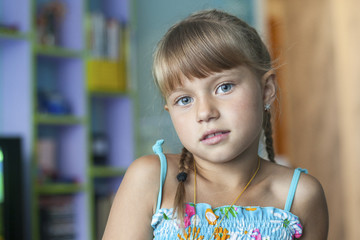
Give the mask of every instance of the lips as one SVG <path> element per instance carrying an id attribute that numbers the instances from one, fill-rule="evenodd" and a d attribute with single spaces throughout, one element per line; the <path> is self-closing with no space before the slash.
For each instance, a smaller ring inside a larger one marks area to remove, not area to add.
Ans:
<path id="1" fill-rule="evenodd" d="M 216 133 L 210 134 L 204 137 L 206 138 L 203 139 L 207 139 L 218 135 L 223 134 L 223 132 L 218 132 Z"/>
<path id="2" fill-rule="evenodd" d="M 201 137 L 200 141 L 204 141 L 218 136 L 226 135 L 231 131 L 225 130 L 212 130 L 207 132 Z"/>

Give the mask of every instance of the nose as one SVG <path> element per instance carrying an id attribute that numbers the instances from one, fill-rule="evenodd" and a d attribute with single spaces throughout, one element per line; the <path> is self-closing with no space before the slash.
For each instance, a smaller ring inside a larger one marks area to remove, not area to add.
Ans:
<path id="1" fill-rule="evenodd" d="M 197 103 L 197 115 L 196 115 L 198 123 L 199 122 L 208 122 L 215 119 L 219 118 L 220 114 L 218 110 L 218 107 L 216 103 L 210 99 L 209 98 L 205 98 L 203 99 L 199 99 L 199 101 Z"/>

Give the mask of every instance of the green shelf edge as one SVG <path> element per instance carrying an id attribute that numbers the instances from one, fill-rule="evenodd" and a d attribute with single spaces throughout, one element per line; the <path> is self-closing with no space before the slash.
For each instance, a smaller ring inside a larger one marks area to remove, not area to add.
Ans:
<path id="1" fill-rule="evenodd" d="M 37 114 L 35 118 L 37 123 L 40 124 L 62 125 L 68 125 L 85 124 L 86 122 L 86 121 L 84 117 L 68 116 L 57 116 L 41 114 Z"/>
<path id="2" fill-rule="evenodd" d="M 0 30 L 0 38 L 14 39 L 23 40 L 29 40 L 31 38 L 31 34 L 29 33 L 17 32 L 13 32 L 4 30 Z"/>
<path id="3" fill-rule="evenodd" d="M 84 51 L 78 50 L 74 50 L 66 48 L 55 46 L 49 46 L 35 45 L 34 48 L 34 52 L 38 55 L 43 56 L 54 57 L 73 58 L 82 58 L 86 56 L 86 52 Z"/>
<path id="4" fill-rule="evenodd" d="M 50 183 L 48 184 L 44 184 L 42 185 L 40 184 L 36 186 L 36 192 L 40 194 L 46 195 L 47 194 L 67 194 L 78 193 L 84 191 L 85 191 L 85 186 L 82 184 L 75 184 L 55 183 Z"/>
<path id="5" fill-rule="evenodd" d="M 124 175 L 126 171 L 126 168 L 115 167 L 111 167 L 107 166 L 106 167 L 100 166 L 95 166 L 90 168 L 90 175 L 93 177 L 120 177 Z"/>

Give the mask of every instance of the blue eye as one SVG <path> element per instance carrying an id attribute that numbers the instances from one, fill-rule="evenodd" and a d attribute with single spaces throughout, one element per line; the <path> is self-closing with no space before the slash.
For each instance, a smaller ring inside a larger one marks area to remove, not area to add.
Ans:
<path id="1" fill-rule="evenodd" d="M 218 87 L 216 91 L 216 93 L 224 93 L 228 92 L 233 88 L 233 84 L 227 83 L 225 84 L 223 84 Z"/>
<path id="2" fill-rule="evenodd" d="M 182 97 L 177 100 L 176 103 L 178 105 L 184 106 L 191 103 L 193 101 L 191 97 L 189 97 L 185 96 L 187 97 Z"/>

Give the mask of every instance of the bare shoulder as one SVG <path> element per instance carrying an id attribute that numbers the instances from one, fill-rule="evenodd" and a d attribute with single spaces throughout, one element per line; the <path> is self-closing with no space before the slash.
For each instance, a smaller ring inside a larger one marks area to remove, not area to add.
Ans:
<path id="1" fill-rule="evenodd" d="M 291 212 L 297 216 L 298 216 L 304 228 L 304 232 L 301 239 L 327 239 L 328 225 L 328 213 L 325 195 L 321 184 L 315 177 L 310 174 L 301 173 L 299 179 L 294 198 L 291 208 Z M 286 200 L 291 182 L 294 175 L 294 169 L 274 164 L 269 163 L 268 170 L 272 172 L 273 188 L 276 189 L 276 194 L 279 198 Z"/>
<path id="2" fill-rule="evenodd" d="M 137 159 L 131 164 L 126 173 L 123 181 L 124 183 L 131 182 L 131 186 L 134 187 L 138 184 L 138 188 L 153 194 L 154 199 L 157 200 L 160 184 L 161 164 L 158 155 L 147 155 Z M 179 158 L 179 154 L 165 154 L 166 158 L 167 167 L 166 168 L 166 175 L 164 189 L 165 190 L 168 188 L 173 188 L 173 183 L 177 184 L 176 177 L 175 177 L 178 171 Z M 164 195 L 168 195 L 164 192 L 163 198 L 167 198 Z M 153 205 L 156 206 L 156 200 Z"/>
<path id="3" fill-rule="evenodd" d="M 147 198 L 143 198 L 143 204 L 148 204 L 152 207 L 156 201 L 157 193 L 159 188 L 160 170 L 160 163 L 158 155 L 147 155 L 137 159 L 130 165 L 125 174 L 121 185 L 120 186 L 119 191 L 124 191 L 129 190 L 134 191 L 134 190 L 143 196 Z"/>
<path id="4" fill-rule="evenodd" d="M 124 181 L 130 180 L 134 184 L 138 183 L 146 189 L 155 192 L 156 198 L 158 193 L 160 185 L 161 164 L 158 155 L 148 155 L 139 158 L 134 161 L 130 166 L 125 174 Z M 170 184 L 171 186 L 172 180 L 177 179 L 172 177 L 177 174 L 179 161 L 179 154 L 165 154 L 167 166 L 166 171 L 165 187 Z"/>
<path id="5" fill-rule="evenodd" d="M 281 195 L 278 197 L 283 198 L 285 194 L 288 195 L 289 188 L 291 184 L 295 171 L 295 169 L 288 167 L 268 162 L 265 162 L 264 170 L 265 174 L 269 179 L 271 183 L 271 188 L 275 191 L 275 195 Z M 306 202 L 310 198 L 314 197 L 318 197 L 319 194 L 323 193 L 321 184 L 317 179 L 309 174 L 301 173 L 299 179 L 298 184 L 296 189 L 296 193 L 294 202 L 293 207 L 295 207 L 295 201 L 300 204 Z M 302 197 L 298 199 L 298 196 Z"/>
<path id="6" fill-rule="evenodd" d="M 301 174 L 296 192 L 292 209 L 292 212 L 298 216 L 303 225 L 304 229 L 304 233 L 302 239 L 327 239 L 328 229 L 328 212 L 326 200 L 324 191 L 320 182 L 316 178 L 309 174 Z"/>
<path id="7" fill-rule="evenodd" d="M 153 209 L 157 199 L 157 194 L 159 187 L 160 167 L 159 158 L 155 155 L 148 155 L 135 160 L 129 167 L 126 172 L 115 197 L 110 213 L 104 235 L 103 239 L 152 239 L 151 219 L 153 213 Z M 127 236 L 126 238 L 122 238 L 122 232 L 127 232 L 132 236 Z"/>
<path id="8" fill-rule="evenodd" d="M 301 209 L 311 207 L 309 206 L 313 205 L 308 203 L 314 203 L 314 201 L 317 201 L 323 197 L 324 197 L 324 192 L 321 183 L 313 176 L 309 174 L 301 174 L 300 177 L 298 185 L 296 190 L 296 194 L 294 200 L 294 204 L 293 206 L 294 210 L 298 207 L 300 207 L 300 211 Z"/>
<path id="9" fill-rule="evenodd" d="M 156 155 L 147 155 L 139 158 L 134 161 L 133 162 L 128 168 L 126 172 L 125 177 L 131 177 L 136 176 L 136 178 L 144 178 L 148 179 L 150 177 L 149 181 L 150 180 L 154 178 L 151 177 L 157 175 L 157 179 L 160 175 L 160 164 L 159 157 Z"/>

